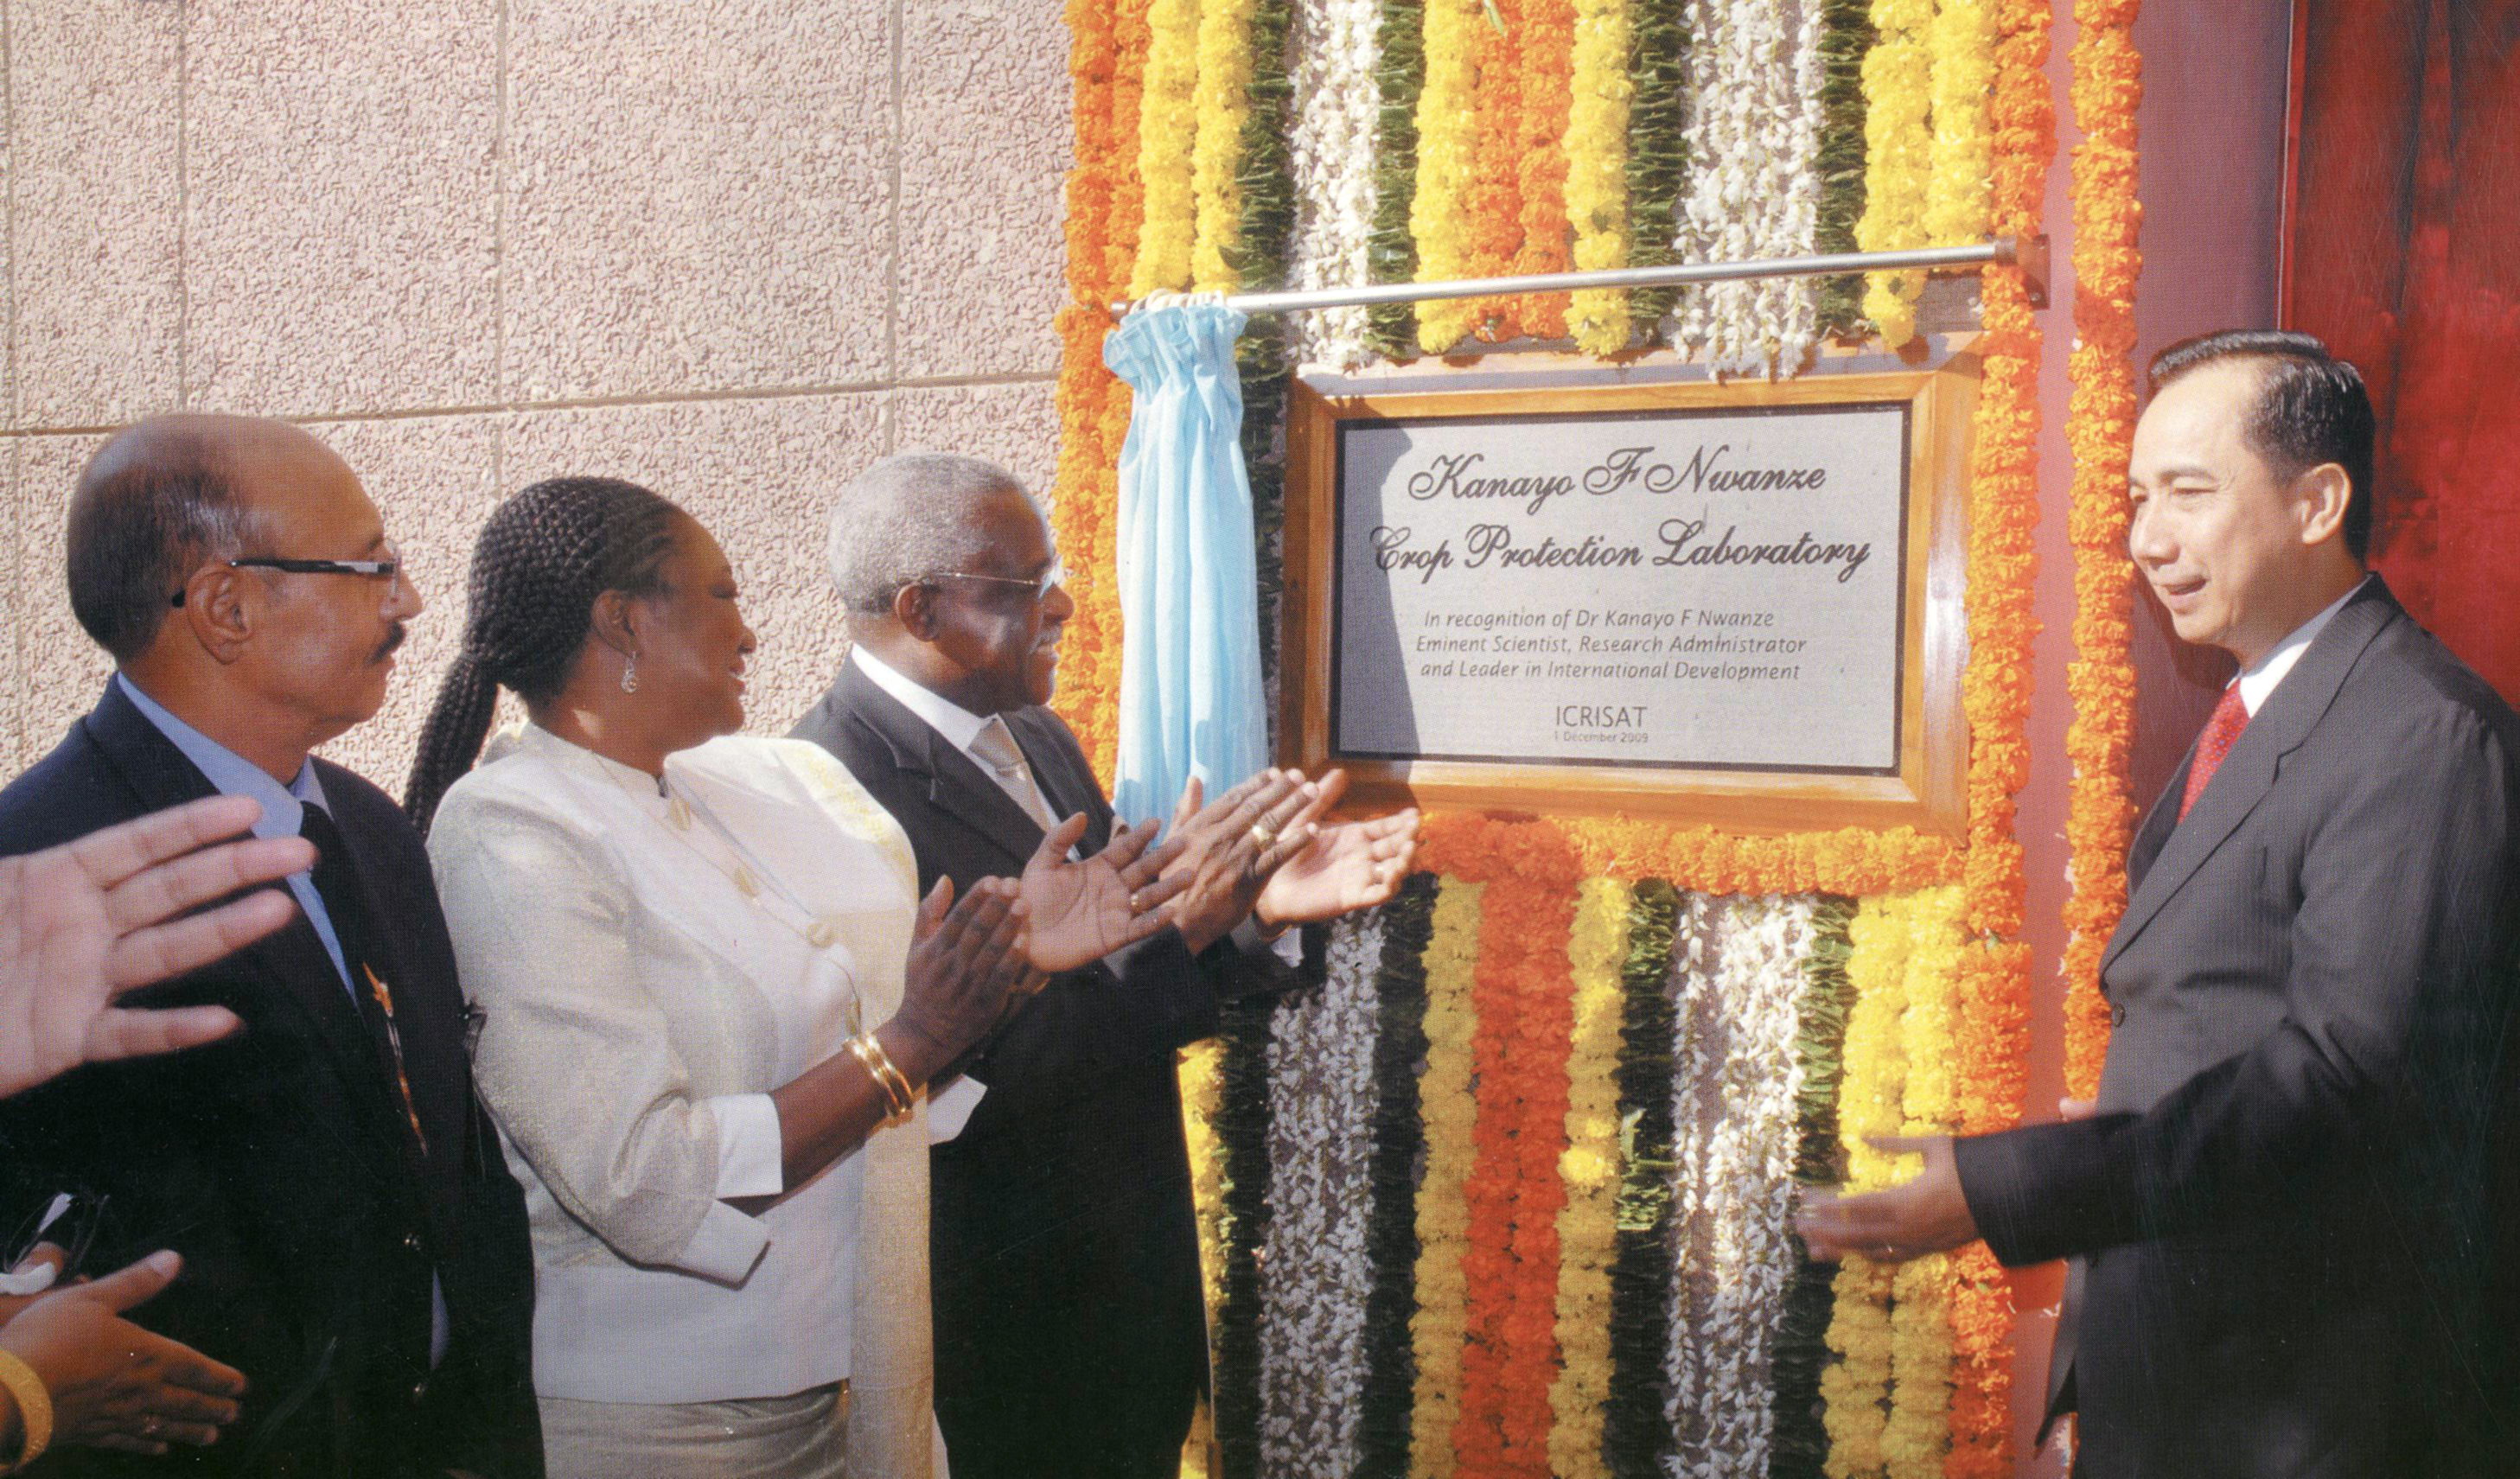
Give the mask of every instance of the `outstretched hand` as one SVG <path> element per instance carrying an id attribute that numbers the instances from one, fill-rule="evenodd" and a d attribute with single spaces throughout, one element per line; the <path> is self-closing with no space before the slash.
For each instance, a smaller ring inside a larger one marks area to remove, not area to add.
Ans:
<path id="1" fill-rule="evenodd" d="M 236 1030 L 240 1020 L 223 1008 L 200 1007 L 152 1010 L 115 1008 L 112 1003 L 128 992 L 204 965 L 285 925 L 295 909 L 286 892 L 263 890 L 202 914 L 176 918 L 203 903 L 312 867 L 314 848 L 297 836 L 225 841 L 251 827 L 261 810 L 248 796 L 215 796 L 116 825 L 48 850 L 0 861 L 0 1096 L 11 1095 L 82 1063 L 170 1052 L 214 1041 Z"/>
<path id="2" fill-rule="evenodd" d="M 1387 902 L 1409 872 L 1416 848 L 1418 814 L 1414 808 L 1388 817 L 1314 828 L 1310 842 L 1272 875 L 1255 904 L 1255 919 L 1272 932 L 1293 924 L 1317 922 Z M 1329 810 L 1346 788 L 1346 773 L 1333 769 L 1319 779 L 1316 801 L 1298 821 L 1300 825 Z"/>
<path id="3" fill-rule="evenodd" d="M 41 1377 L 55 1407 L 56 1442 L 159 1456 L 171 1442 L 202 1447 L 215 1441 L 221 1426 L 236 1420 L 247 1380 L 239 1371 L 122 1319 L 123 1313 L 156 1296 L 173 1280 L 182 1266 L 177 1254 L 161 1251 L 104 1277 L 44 1295 L 0 1329 L 0 1345 L 24 1361 Z"/>
<path id="4" fill-rule="evenodd" d="M 1105 848 L 1091 857 L 1072 861 L 1067 855 L 1086 831 L 1088 818 L 1080 812 L 1047 833 L 1024 869 L 1019 887 L 1030 914 L 1029 959 L 1034 969 L 1049 975 L 1073 970 L 1157 932 L 1170 921 L 1164 906 L 1192 883 L 1187 875 L 1163 876 L 1165 868 L 1183 849 L 1179 838 L 1154 846 L 1154 828 L 1116 826 Z"/>
<path id="5" fill-rule="evenodd" d="M 1849 1196 L 1821 1191 L 1806 1193 L 1796 1227 L 1814 1260 L 1827 1263 L 1857 1256 L 1877 1263 L 1903 1262 L 1975 1241 L 1980 1235 L 1962 1190 L 1950 1137 L 1871 1137 L 1868 1143 L 1882 1153 L 1921 1155 L 1924 1169 L 1912 1181 L 1885 1190 Z"/>

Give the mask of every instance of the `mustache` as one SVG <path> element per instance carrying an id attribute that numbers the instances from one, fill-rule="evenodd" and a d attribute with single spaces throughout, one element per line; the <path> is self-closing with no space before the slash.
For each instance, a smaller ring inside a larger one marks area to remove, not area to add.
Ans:
<path id="1" fill-rule="evenodd" d="M 381 662 L 399 649 L 407 638 L 408 632 L 405 624 L 397 621 L 390 624 L 386 635 L 370 659 L 372 664 Z"/>

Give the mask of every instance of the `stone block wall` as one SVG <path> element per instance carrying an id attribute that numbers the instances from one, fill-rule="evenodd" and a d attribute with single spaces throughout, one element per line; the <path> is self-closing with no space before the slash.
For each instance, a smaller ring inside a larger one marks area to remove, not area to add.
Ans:
<path id="1" fill-rule="evenodd" d="M 1052 0 L 0 0 L 5 376 L 8 647 L 0 647 L 0 761 L 12 775 L 41 755 L 91 701 L 110 667 L 69 617 L 61 569 L 62 512 L 79 466 L 110 428 L 171 408 L 253 412 L 306 423 L 358 470 L 427 600 L 384 713 L 327 751 L 399 794 L 420 721 L 462 625 L 464 570 L 477 524 L 500 497 L 545 475 L 597 472 L 642 479 L 701 516 L 734 556 L 762 646 L 750 691 L 754 731 L 780 733 L 822 689 L 838 654 L 839 618 L 820 568 L 821 526 L 832 489 L 879 455 L 920 448 L 975 451 L 1045 488 L 1056 451 L 1051 317 L 1060 297 L 1060 182 L 1068 161 L 1066 33 Z"/>

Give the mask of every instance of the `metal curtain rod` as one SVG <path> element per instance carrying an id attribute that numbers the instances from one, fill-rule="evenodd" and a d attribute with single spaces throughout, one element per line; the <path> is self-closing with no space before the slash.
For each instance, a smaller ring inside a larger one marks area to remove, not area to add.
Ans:
<path id="1" fill-rule="evenodd" d="M 1772 277 L 1822 276 L 1873 271 L 1946 268 L 2007 264 L 2025 269 L 2033 307 L 2047 307 L 2048 240 L 2044 235 L 2023 239 L 2006 237 L 1969 246 L 1590 271 L 1229 294 L 1222 299 L 1225 306 L 1247 315 L 1500 294 L 1709 283 Z M 1109 304 L 1113 317 L 1124 317 L 1140 305 L 1135 300 Z"/>

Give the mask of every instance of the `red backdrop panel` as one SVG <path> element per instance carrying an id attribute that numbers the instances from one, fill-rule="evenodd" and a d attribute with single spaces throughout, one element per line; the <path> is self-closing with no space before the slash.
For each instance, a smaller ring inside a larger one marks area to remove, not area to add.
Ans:
<path id="1" fill-rule="evenodd" d="M 2286 311 L 2288 325 L 2318 335 L 2366 373 L 2380 416 L 2377 563 L 2412 612 L 2509 697 L 2520 700 L 2520 0 L 2300 0 L 2304 32 Z"/>

